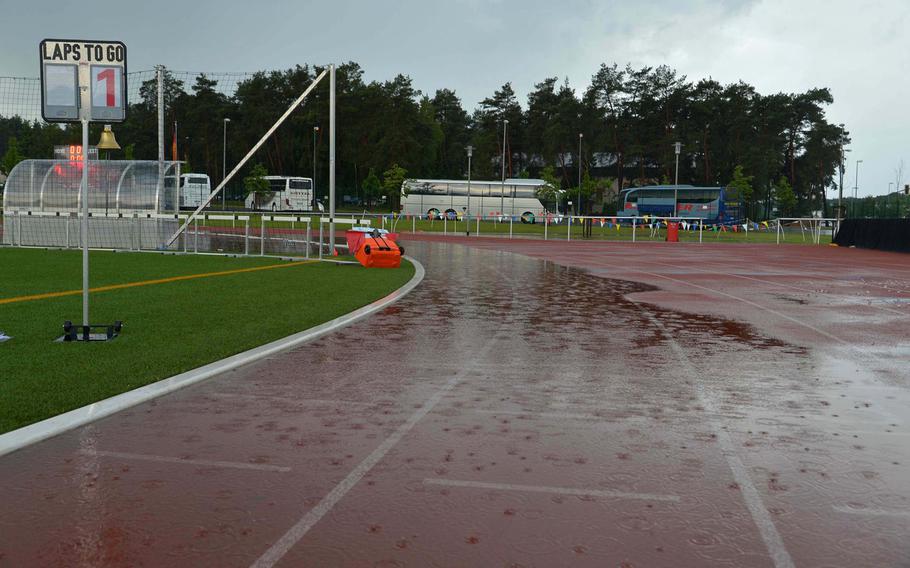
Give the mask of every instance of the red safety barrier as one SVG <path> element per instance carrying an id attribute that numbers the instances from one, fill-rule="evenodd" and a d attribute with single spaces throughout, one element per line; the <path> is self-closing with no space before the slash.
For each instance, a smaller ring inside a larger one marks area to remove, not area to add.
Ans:
<path id="1" fill-rule="evenodd" d="M 666 239 L 667 242 L 678 242 L 679 238 L 679 222 L 671 222 L 668 223 Z"/>

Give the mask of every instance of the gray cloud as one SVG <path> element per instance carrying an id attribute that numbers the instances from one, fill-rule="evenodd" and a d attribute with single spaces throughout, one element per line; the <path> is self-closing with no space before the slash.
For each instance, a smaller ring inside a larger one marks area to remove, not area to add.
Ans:
<path id="1" fill-rule="evenodd" d="M 861 194 L 884 192 L 893 178 L 893 166 L 907 154 L 904 134 L 910 125 L 902 110 L 910 76 L 910 51 L 902 34 L 910 20 L 910 4 L 902 0 L 884 0 L 863 6 L 846 0 L 608 1 L 472 0 L 375 2 L 278 0 L 269 2 L 219 1 L 136 3 L 93 0 L 84 3 L 0 1 L 2 14 L 15 14 L 16 24 L 4 26 L 0 63 L 0 75 L 37 76 L 37 44 L 43 37 L 79 37 L 122 39 L 129 46 L 131 70 L 147 69 L 160 62 L 174 69 L 232 71 L 284 68 L 300 63 L 356 60 L 364 67 L 367 79 L 386 79 L 403 72 L 411 75 L 416 86 L 428 94 L 443 86 L 455 89 L 469 108 L 509 80 L 522 98 L 536 83 L 549 76 L 568 77 L 572 86 L 582 90 L 601 62 L 630 62 L 636 66 L 669 64 L 694 81 L 709 76 L 726 83 L 743 79 L 764 92 L 796 92 L 819 86 L 830 86 L 836 101 L 829 110 L 830 120 L 845 123 L 854 136 L 852 159 L 864 159 L 860 178 Z M 83 25 L 82 6 L 86 3 L 93 16 Z"/>

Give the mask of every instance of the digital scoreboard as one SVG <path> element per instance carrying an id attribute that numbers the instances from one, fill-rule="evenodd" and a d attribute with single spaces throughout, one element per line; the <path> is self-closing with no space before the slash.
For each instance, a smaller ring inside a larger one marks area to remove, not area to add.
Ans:
<path id="1" fill-rule="evenodd" d="M 84 161 L 84 153 L 82 145 L 56 145 L 54 148 L 54 159 L 61 160 L 75 161 L 79 162 Z M 98 151 L 97 147 L 91 146 L 88 149 L 88 160 L 98 160 Z"/>

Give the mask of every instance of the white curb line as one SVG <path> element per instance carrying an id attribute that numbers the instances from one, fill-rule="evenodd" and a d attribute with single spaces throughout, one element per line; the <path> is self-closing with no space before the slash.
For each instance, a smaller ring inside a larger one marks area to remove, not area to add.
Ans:
<path id="1" fill-rule="evenodd" d="M 156 382 L 0 435 L 0 452 L 1 456 L 147 401 L 197 383 L 222 373 L 316 339 L 362 319 L 401 299 L 415 288 L 425 276 L 425 270 L 419 262 L 408 256 L 404 256 L 415 266 L 415 274 L 405 285 L 386 296 L 354 311 L 309 329 L 192 370 Z"/>

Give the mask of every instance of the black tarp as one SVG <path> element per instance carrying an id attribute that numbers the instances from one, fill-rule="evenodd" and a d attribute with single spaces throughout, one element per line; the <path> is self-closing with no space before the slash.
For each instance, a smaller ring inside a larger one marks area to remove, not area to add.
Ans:
<path id="1" fill-rule="evenodd" d="M 847 219 L 842 221 L 841 226 L 835 237 L 834 242 L 840 246 L 852 246 L 890 251 L 905 252 L 910 252 L 910 219 Z"/>

